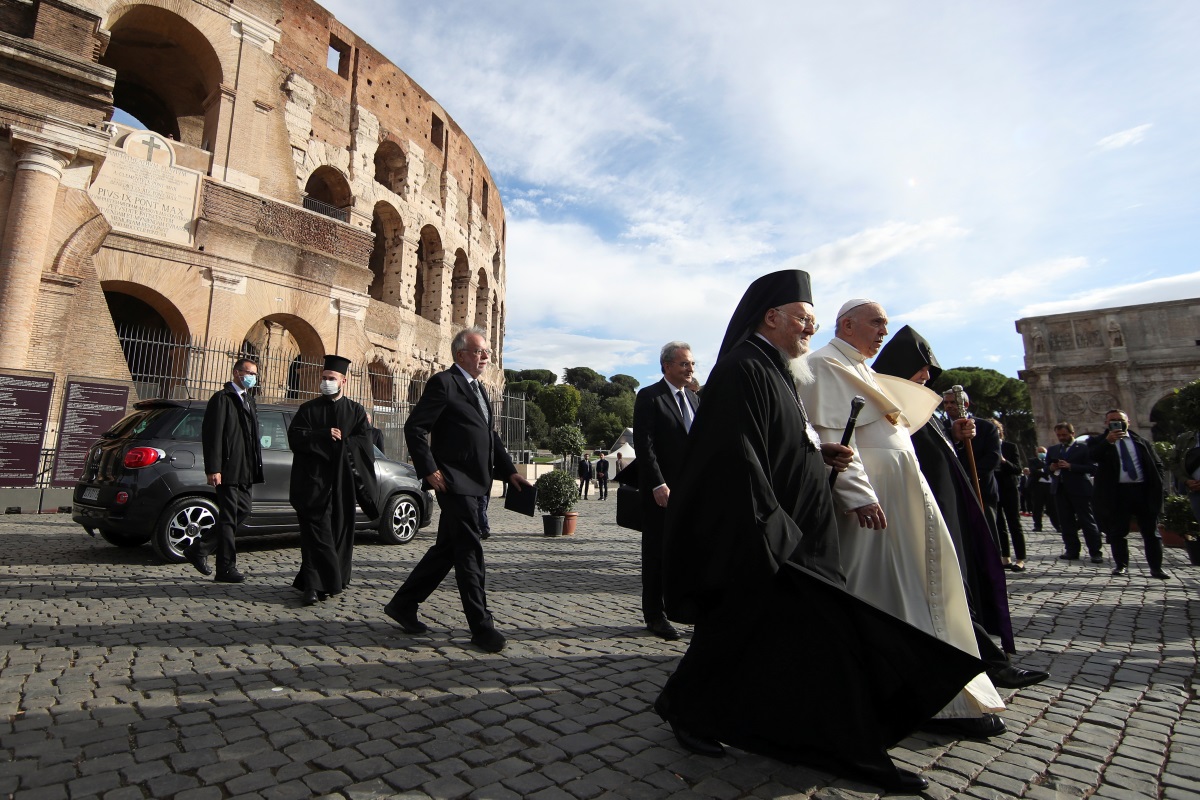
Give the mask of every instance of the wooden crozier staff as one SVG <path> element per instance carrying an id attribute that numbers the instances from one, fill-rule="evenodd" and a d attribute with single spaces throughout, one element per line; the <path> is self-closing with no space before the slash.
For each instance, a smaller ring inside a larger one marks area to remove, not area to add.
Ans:
<path id="1" fill-rule="evenodd" d="M 972 443 L 969 439 L 964 439 L 963 444 L 966 454 L 974 489 L 981 508 L 985 507 L 982 495 L 981 486 L 976 466 Z M 963 419 L 966 418 L 967 399 L 963 386 L 955 385 L 950 388 Z"/>

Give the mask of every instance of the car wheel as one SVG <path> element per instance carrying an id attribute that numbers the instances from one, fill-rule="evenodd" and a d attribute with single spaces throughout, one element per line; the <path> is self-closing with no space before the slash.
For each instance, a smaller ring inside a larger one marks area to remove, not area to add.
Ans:
<path id="1" fill-rule="evenodd" d="M 391 497 L 387 503 L 379 521 L 380 541 L 386 544 L 402 544 L 411 541 L 417 533 L 420 523 L 420 509 L 416 501 L 408 494 L 398 494 Z"/>
<path id="2" fill-rule="evenodd" d="M 162 514 L 151 539 L 153 549 L 163 560 L 173 563 L 182 563 L 186 561 L 183 550 L 197 540 L 216 523 L 218 511 L 214 502 L 204 497 L 185 497 L 173 501 Z"/>
<path id="3" fill-rule="evenodd" d="M 131 534 L 127 533 L 101 529 L 99 533 L 102 538 L 109 543 L 118 547 L 127 548 L 132 548 L 142 546 L 151 539 L 150 535 L 144 534 Z"/>

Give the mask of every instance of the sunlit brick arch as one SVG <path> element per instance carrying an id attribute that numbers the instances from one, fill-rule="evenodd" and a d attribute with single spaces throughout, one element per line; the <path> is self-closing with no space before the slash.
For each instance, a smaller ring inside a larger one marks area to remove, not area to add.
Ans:
<path id="1" fill-rule="evenodd" d="M 323 165 L 316 168 L 309 176 L 305 185 L 304 192 L 306 200 L 313 201 L 335 209 L 346 211 L 353 206 L 354 198 L 347 176 L 338 168 L 328 165 Z"/>
<path id="2" fill-rule="evenodd" d="M 375 204 L 371 228 L 376 240 L 368 263 L 373 275 L 369 291 L 371 297 L 393 306 L 404 306 L 403 277 L 404 228 L 403 220 L 398 212 L 389 202 L 381 201 Z"/>
<path id="3" fill-rule="evenodd" d="M 418 246 L 414 293 L 415 311 L 419 316 L 437 324 L 444 320 L 444 299 L 447 293 L 447 273 L 441 235 L 433 225 L 426 225 L 421 229 Z"/>
<path id="4" fill-rule="evenodd" d="M 116 7 L 105 22 L 112 37 L 99 63 L 117 70 L 113 104 L 165 137 L 209 151 L 217 150 L 221 120 L 221 89 L 224 77 L 235 69 L 236 44 L 228 34 L 228 20 L 188 4 L 141 2 Z"/>
<path id="5" fill-rule="evenodd" d="M 321 336 L 309 322 L 294 314 L 279 313 L 262 317 L 247 330 L 240 344 L 241 354 L 254 358 L 259 364 L 260 397 L 275 401 L 303 399 L 316 392 L 323 358 L 326 352 Z"/>

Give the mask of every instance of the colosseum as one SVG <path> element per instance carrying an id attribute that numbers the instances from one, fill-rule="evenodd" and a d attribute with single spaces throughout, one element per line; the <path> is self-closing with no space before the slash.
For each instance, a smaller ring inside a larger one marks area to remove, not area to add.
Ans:
<path id="1" fill-rule="evenodd" d="M 492 176 L 476 148 L 436 99 L 315 2 L 296 0 L 0 0 L 3 86 L 0 90 L 0 220 L 0 371 L 8 377 L 51 380 L 45 447 L 53 447 L 68 384 L 127 386 L 130 402 L 149 396 L 205 396 L 227 377 L 231 356 L 242 352 L 259 358 L 264 400 L 298 400 L 310 394 L 323 354 L 338 352 L 356 363 L 349 393 L 385 412 L 412 397 L 411 383 L 451 363 L 448 341 L 464 325 L 482 326 L 500 356 L 505 316 L 505 215 Z"/>

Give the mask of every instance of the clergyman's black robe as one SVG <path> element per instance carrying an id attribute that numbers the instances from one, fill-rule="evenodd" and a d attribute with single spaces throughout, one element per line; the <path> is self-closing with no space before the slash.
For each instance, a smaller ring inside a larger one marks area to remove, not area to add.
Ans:
<path id="1" fill-rule="evenodd" d="M 894 769 L 885 751 L 946 705 L 983 667 L 978 660 L 846 592 L 838 560 L 833 502 L 822 457 L 805 435 L 805 421 L 780 354 L 766 341 L 752 337 L 721 357 L 710 376 L 688 440 L 685 473 L 671 491 L 666 532 L 665 577 L 666 610 L 671 619 L 695 624 L 691 645 L 664 689 L 660 707 L 691 732 L 757 753 L 837 771 Z"/>
<path id="2" fill-rule="evenodd" d="M 356 501 L 351 456 L 370 495 L 375 497 L 376 487 L 371 430 L 362 405 L 342 396 L 335 401 L 323 396 L 309 401 L 299 407 L 288 431 L 289 444 L 293 454 L 289 500 L 297 512 L 301 533 L 301 566 L 292 586 L 302 591 L 312 590 L 327 594 L 336 594 L 349 585 L 352 567 Z M 341 429 L 342 441 L 333 440 L 331 428 Z"/>

